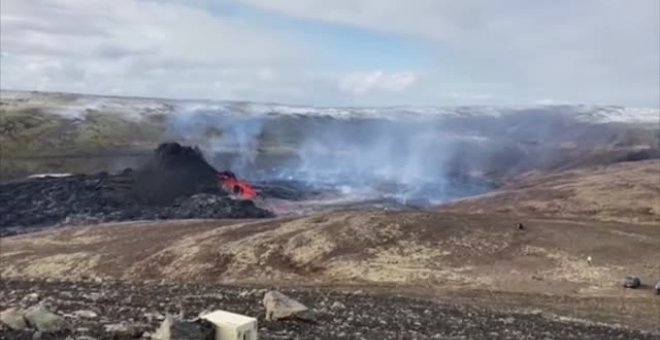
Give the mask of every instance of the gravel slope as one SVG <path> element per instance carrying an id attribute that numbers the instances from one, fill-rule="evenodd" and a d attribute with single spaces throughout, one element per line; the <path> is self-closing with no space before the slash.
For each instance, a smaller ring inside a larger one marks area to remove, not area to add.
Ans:
<path id="1" fill-rule="evenodd" d="M 193 317 L 202 311 L 220 308 L 259 317 L 260 339 L 539 339 L 660 339 L 660 333 L 646 333 L 628 329 L 548 317 L 537 313 L 527 314 L 495 311 L 483 308 L 438 303 L 427 300 L 388 295 L 368 295 L 359 291 L 351 294 L 324 289 L 284 290 L 286 294 L 298 299 L 315 312 L 318 323 L 295 321 L 265 322 L 261 300 L 266 290 L 219 286 L 138 284 L 99 282 L 81 282 L 77 283 L 9 280 L 4 282 L 0 297 L 0 307 L 19 306 L 21 298 L 35 291 L 61 315 L 69 315 L 79 310 L 91 310 L 99 315 L 91 319 L 68 317 L 74 333 L 44 334 L 42 339 L 63 339 L 71 335 L 75 337 L 89 336 L 95 339 L 112 339 L 113 334 L 104 330 L 105 325 L 126 322 L 144 336 L 146 332 L 153 332 L 159 324 L 159 314 L 183 312 L 186 317 Z M 0 339 L 32 339 L 32 331 L 11 331 L 4 329 L 0 333 Z"/>

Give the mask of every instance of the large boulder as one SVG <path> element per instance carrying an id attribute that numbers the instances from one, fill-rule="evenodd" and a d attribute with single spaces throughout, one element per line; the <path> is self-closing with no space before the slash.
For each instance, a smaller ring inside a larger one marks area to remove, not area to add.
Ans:
<path id="1" fill-rule="evenodd" d="M 64 318 L 48 310 L 42 305 L 41 304 L 28 308 L 25 312 L 24 317 L 29 325 L 44 333 L 54 333 L 63 331 L 68 329 L 68 325 Z"/>
<path id="2" fill-rule="evenodd" d="M 0 312 L 0 323 L 1 323 L 7 326 L 11 329 L 16 330 L 20 330 L 28 328 L 28 326 L 21 311 L 15 308 L 10 308 Z"/>
<path id="3" fill-rule="evenodd" d="M 627 276 L 624 282 L 624 287 L 627 288 L 636 289 L 640 287 L 641 287 L 641 282 L 640 278 L 636 276 L 630 275 L 631 276 Z"/>
<path id="4" fill-rule="evenodd" d="M 215 340 L 215 326 L 207 320 L 202 319 L 188 320 L 176 319 L 171 316 L 167 316 L 157 331 L 152 335 L 152 339 L 157 340 Z"/>
<path id="5" fill-rule="evenodd" d="M 308 308 L 300 302 L 281 293 L 276 291 L 269 291 L 264 295 L 263 304 L 266 309 L 266 320 L 272 321 L 273 320 L 278 320 L 294 318 L 301 318 L 305 319 L 308 318 L 307 312 Z"/>
<path id="6" fill-rule="evenodd" d="M 654 288 L 655 292 L 656 295 L 660 295 L 660 281 L 658 282 L 657 282 Z"/>

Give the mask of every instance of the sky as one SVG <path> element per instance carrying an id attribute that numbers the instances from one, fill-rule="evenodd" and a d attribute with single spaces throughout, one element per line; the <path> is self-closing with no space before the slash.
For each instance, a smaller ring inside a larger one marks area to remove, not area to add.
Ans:
<path id="1" fill-rule="evenodd" d="M 1 0 L 0 5 L 0 88 L 11 89 L 193 99 L 238 100 L 324 106 L 473 105 L 603 104 L 642 107 L 660 107 L 660 0 L 559 0 L 547 1 L 507 0 L 201 0 Z"/>

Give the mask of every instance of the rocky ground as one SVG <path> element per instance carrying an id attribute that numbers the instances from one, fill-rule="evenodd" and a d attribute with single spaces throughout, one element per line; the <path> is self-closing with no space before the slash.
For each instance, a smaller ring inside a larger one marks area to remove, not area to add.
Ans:
<path id="1" fill-rule="evenodd" d="M 251 201 L 235 200 L 215 187 L 208 191 L 175 199 L 172 203 L 164 205 L 150 205 L 122 197 L 122 185 L 131 180 L 128 174 L 109 175 L 105 174 L 79 175 L 61 178 L 43 178 L 0 184 L 0 236 L 19 234 L 54 225 L 85 225 L 111 221 L 175 219 L 188 218 L 255 218 L 273 216 L 270 212 L 255 206 Z"/>
<path id="2" fill-rule="evenodd" d="M 223 309 L 259 318 L 259 339 L 505 339 L 660 339 L 660 333 L 651 333 L 555 317 L 536 312 L 529 313 L 501 312 L 475 306 L 440 303 L 425 299 L 392 295 L 368 294 L 358 291 L 348 293 L 325 289 L 284 289 L 284 293 L 300 301 L 310 308 L 315 321 L 288 320 L 284 321 L 266 321 L 262 299 L 267 289 L 183 284 L 138 284 L 96 281 L 80 282 L 54 282 L 5 280 L 0 295 L 0 307 L 3 309 L 41 303 L 65 318 L 70 330 L 39 334 L 41 339 L 113 339 L 148 338 L 157 328 L 167 314 L 182 315 L 186 318 L 193 318 L 205 311 Z M 0 331 L 0 339 L 34 339 L 34 330 L 10 330 L 6 327 Z"/>
<path id="3" fill-rule="evenodd" d="M 328 208 L 315 201 L 317 193 L 296 183 L 259 183 L 261 191 L 281 200 L 267 200 L 261 209 L 249 202 L 234 200 L 218 190 L 215 170 L 192 149 L 169 146 L 149 155 L 146 150 L 162 140 L 166 119 L 159 110 L 138 121 L 125 122 L 113 112 L 82 111 L 77 119 L 57 118 L 40 107 L 13 108 L 1 103 L 4 120 L 0 124 L 3 145 L 2 180 L 44 171 L 92 173 L 111 169 L 108 164 L 95 165 L 86 155 L 130 155 L 139 151 L 140 160 L 121 167 L 147 163 L 139 174 L 91 175 L 12 182 L 0 184 L 0 236 L 14 232 L 6 228 L 68 224 L 64 228 L 0 238 L 1 310 L 45 306 L 68 324 L 68 330 L 52 333 L 0 328 L 0 339 L 90 339 L 149 338 L 168 313 L 192 318 L 205 311 L 219 308 L 259 317 L 260 339 L 540 339 L 660 339 L 660 299 L 651 288 L 660 280 L 660 246 L 657 129 L 631 124 L 578 123 L 572 120 L 538 121 L 538 111 L 522 112 L 503 118 L 475 118 L 455 117 L 442 124 L 453 135 L 481 138 L 460 138 L 462 147 L 447 168 L 459 175 L 475 171 L 504 184 L 500 190 L 428 211 L 388 211 L 372 201 Z M 298 142 L 329 128 L 327 124 L 354 126 L 353 121 L 289 116 L 283 120 L 272 120 L 261 142 L 266 146 L 257 163 L 266 170 L 295 152 Z M 316 321 L 265 321 L 264 293 L 273 287 L 254 287 L 266 283 L 308 305 Z M 639 289 L 622 288 L 627 275 L 636 275 L 642 280 Z M 266 216 L 269 209 L 280 218 L 231 220 L 225 218 Z M 485 164 L 464 164 L 464 159 L 486 159 Z M 62 156 L 72 156 L 85 166 L 74 166 Z M 167 161 L 175 153 L 192 162 Z M 537 136 L 539 121 L 548 135 Z M 22 166 L 38 158 L 39 165 Z M 167 202 L 153 202 L 168 197 Z"/>
<path id="4" fill-rule="evenodd" d="M 610 323 L 618 323 L 641 329 L 660 330 L 660 299 L 651 289 L 660 280 L 658 262 L 660 231 L 652 226 L 606 222 L 528 219 L 520 219 L 499 215 L 475 215 L 439 212 L 386 212 L 371 210 L 313 214 L 309 216 L 251 220 L 182 220 L 116 223 L 90 226 L 70 227 L 0 239 L 2 245 L 0 274 L 4 279 L 81 280 L 88 276 L 136 282 L 159 281 L 204 284 L 228 284 L 241 286 L 265 283 L 289 287 L 304 285 L 323 286 L 358 286 L 367 292 L 381 286 L 393 287 L 388 293 L 421 292 L 434 297 L 456 296 L 451 291 L 482 291 L 476 297 L 482 305 L 496 307 L 503 305 L 537 308 L 562 315 Z M 623 289 L 624 278 L 629 275 L 637 275 L 643 283 L 639 289 Z M 518 222 L 524 222 L 524 231 L 515 227 Z"/>
<path id="5" fill-rule="evenodd" d="M 271 217 L 272 213 L 258 207 L 251 201 L 232 198 L 219 183 L 216 169 L 207 163 L 200 151 L 195 148 L 182 146 L 176 143 L 162 143 L 153 153 L 152 157 L 142 166 L 134 171 L 130 169 L 115 174 L 75 175 L 60 177 L 31 178 L 0 184 L 0 236 L 21 233 L 37 228 L 61 224 L 69 225 L 88 224 L 110 221 L 198 218 L 248 218 Z"/>

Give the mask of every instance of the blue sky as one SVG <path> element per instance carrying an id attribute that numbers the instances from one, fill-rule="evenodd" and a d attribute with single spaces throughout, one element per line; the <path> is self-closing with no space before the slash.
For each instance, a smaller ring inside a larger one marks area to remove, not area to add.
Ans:
<path id="1" fill-rule="evenodd" d="M 521 0 L 409 0 L 404 2 L 393 0 L 217 0 L 118 0 L 110 2 L 99 0 L 3 0 L 0 6 L 1 88 L 14 89 L 100 93 L 101 94 L 263 101 L 323 106 L 459 105 L 609 104 L 648 107 L 660 107 L 660 2 L 656 0 L 586 0 L 541 2 Z"/>
<path id="2" fill-rule="evenodd" d="M 346 25 L 341 25 L 289 16 L 257 9 L 248 6 L 234 5 L 228 11 L 225 6 L 211 9 L 220 16 L 229 14 L 232 16 L 246 20 L 255 26 L 259 26 L 266 30 L 277 30 L 305 44 L 305 48 L 316 56 L 315 63 L 324 68 L 330 66 L 333 70 L 350 72 L 373 68 L 389 71 L 395 71 L 403 69 L 416 69 L 429 68 L 434 61 L 427 47 L 422 40 Z"/>

